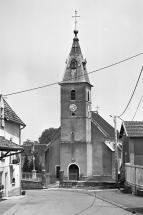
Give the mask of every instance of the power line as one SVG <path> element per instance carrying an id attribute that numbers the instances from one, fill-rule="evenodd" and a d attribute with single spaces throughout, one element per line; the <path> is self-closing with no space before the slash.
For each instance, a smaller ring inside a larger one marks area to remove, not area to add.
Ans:
<path id="1" fill-rule="evenodd" d="M 142 95 L 138 105 L 134 115 L 132 119 L 133 122 L 135 116 L 137 112 L 141 102 L 143 97 L 143 93 Z"/>
<path id="2" fill-rule="evenodd" d="M 141 70 L 137 81 L 133 92 L 129 101 L 125 109 L 122 113 L 122 114 L 117 117 L 120 117 L 124 114 L 128 107 L 132 99 L 136 89 L 141 75 L 143 68 L 143 66 Z"/>
<path id="3" fill-rule="evenodd" d="M 60 81 L 62 82 L 56 82 L 49 84 L 38 87 L 33 88 L 29 89 L 16 92 L 12 93 L 6 94 L 3 96 L 8 96 L 22 93 L 35 90 L 40 89 L 51 86 L 58 84 L 60 84 L 64 82 L 65 81 Z M 99 71 L 103 70 L 116 65 L 122 63 L 131 59 L 139 56 L 143 54 L 143 53 L 140 53 L 138 54 L 125 59 L 109 65 L 96 70 L 91 72 L 86 73 L 89 74 L 91 74 L 96 72 Z M 67 79 L 66 81 L 72 80 L 74 78 L 69 78 L 71 79 Z M 78 75 L 80 76 L 76 76 L 79 77 L 84 75 L 82 75 Z M 83 74 L 85 75 L 87 74 Z"/>

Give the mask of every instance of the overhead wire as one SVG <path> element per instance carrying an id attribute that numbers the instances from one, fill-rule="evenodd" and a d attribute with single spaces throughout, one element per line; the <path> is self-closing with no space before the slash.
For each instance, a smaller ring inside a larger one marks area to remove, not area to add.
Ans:
<path id="1" fill-rule="evenodd" d="M 139 56 L 143 54 L 143 52 L 141 53 L 140 53 L 125 59 L 109 65 L 93 71 L 87 73 L 82 75 L 77 76 L 77 78 L 85 75 L 90 74 L 106 69 L 116 65 L 132 59 Z M 64 81 L 60 81 L 62 82 L 56 82 L 49 84 L 33 88 L 29 89 L 16 92 L 3 95 L 4 96 L 8 96 L 22 93 L 35 90 L 41 89 L 43 88 L 52 86 L 58 84 L 62 84 Z M 69 81 L 73 79 L 74 78 L 72 78 L 65 80 L 65 81 Z"/>
<path id="2" fill-rule="evenodd" d="M 140 72 L 139 76 L 134 89 L 129 101 L 126 107 L 122 113 L 122 115 L 121 113 L 118 117 L 120 118 L 126 111 L 132 99 L 137 87 L 139 81 L 142 73 L 143 67 L 142 68 Z"/>
<path id="3" fill-rule="evenodd" d="M 133 117 L 132 120 L 133 121 L 135 117 L 139 107 L 143 98 L 143 93 L 141 97 L 141 98 L 138 104 L 137 108 Z"/>

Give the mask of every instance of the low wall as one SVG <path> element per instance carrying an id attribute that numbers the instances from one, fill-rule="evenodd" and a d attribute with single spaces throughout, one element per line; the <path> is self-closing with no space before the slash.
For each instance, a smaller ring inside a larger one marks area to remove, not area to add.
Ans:
<path id="1" fill-rule="evenodd" d="M 43 189 L 43 187 L 42 182 L 38 182 L 25 180 L 21 180 L 21 186 L 22 190 L 38 189 Z"/>
<path id="2" fill-rule="evenodd" d="M 59 187 L 68 187 L 66 188 L 70 187 L 69 188 L 74 186 L 75 187 L 94 187 L 102 189 L 104 188 L 105 189 L 111 189 L 116 188 L 116 184 L 113 182 L 109 183 L 111 182 L 103 182 L 87 181 L 62 181 L 61 183 L 60 181 Z"/>
<path id="3" fill-rule="evenodd" d="M 13 189 L 9 191 L 8 190 L 8 195 L 9 197 L 14 196 L 19 196 L 20 194 L 20 187 L 18 187 Z"/>

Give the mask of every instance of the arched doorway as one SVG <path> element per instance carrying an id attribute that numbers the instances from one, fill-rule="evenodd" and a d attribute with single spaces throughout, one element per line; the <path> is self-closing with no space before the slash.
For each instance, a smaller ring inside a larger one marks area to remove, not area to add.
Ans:
<path id="1" fill-rule="evenodd" d="M 71 164 L 69 167 L 69 180 L 79 180 L 79 167 L 75 164 Z"/>

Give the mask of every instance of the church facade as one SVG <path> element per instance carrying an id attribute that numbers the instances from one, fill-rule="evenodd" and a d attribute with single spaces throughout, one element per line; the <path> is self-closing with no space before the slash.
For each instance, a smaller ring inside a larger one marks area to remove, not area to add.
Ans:
<path id="1" fill-rule="evenodd" d="M 114 128 L 109 124 L 96 112 L 91 111 L 91 90 L 93 86 L 91 84 L 87 72 L 86 65 L 87 61 L 83 57 L 79 43 L 79 40 L 77 36 L 78 32 L 76 29 L 74 32 L 74 37 L 70 53 L 67 61 L 65 70 L 62 82 L 59 84 L 61 89 L 61 125 L 57 132 L 55 133 L 51 142 L 49 143 L 45 152 L 45 170 L 57 179 L 59 176 L 59 170 L 63 169 L 64 173 L 64 180 L 86 180 L 94 177 L 98 178 L 99 177 L 106 181 L 115 179 L 115 158 L 114 135 Z"/>

